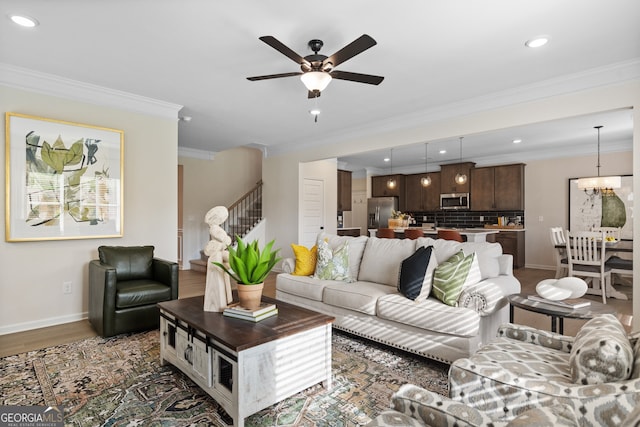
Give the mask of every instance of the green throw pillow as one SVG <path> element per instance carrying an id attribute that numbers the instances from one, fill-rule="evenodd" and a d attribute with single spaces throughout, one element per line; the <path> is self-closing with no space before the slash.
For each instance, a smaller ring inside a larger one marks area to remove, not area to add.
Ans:
<path id="1" fill-rule="evenodd" d="M 474 259 L 475 253 L 465 256 L 462 250 L 460 251 L 442 263 L 435 269 L 431 294 L 444 303 L 451 306 L 456 306 Z"/>
<path id="2" fill-rule="evenodd" d="M 347 242 L 333 251 L 326 240 L 320 239 L 317 244 L 317 259 L 314 277 L 326 280 L 337 280 L 349 282 L 352 281 L 349 274 L 349 247 Z"/>

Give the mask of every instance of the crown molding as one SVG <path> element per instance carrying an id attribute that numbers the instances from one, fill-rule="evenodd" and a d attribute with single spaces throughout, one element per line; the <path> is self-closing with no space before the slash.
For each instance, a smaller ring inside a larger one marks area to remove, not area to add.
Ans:
<path id="1" fill-rule="evenodd" d="M 62 77 L 6 64 L 0 62 L 0 85 L 11 87 L 77 101 L 141 113 L 171 119 L 178 119 L 178 113 L 184 106 L 146 97 Z"/>
<path id="2" fill-rule="evenodd" d="M 388 133 L 413 127 L 422 126 L 440 121 L 479 113 L 509 106 L 601 87 L 614 85 L 640 79 L 640 58 L 633 59 L 533 83 L 436 107 L 389 118 L 375 123 L 376 133 Z M 276 155 L 313 148 L 328 144 L 335 144 L 339 142 L 364 138 L 371 134 L 371 123 L 364 123 L 338 135 L 334 134 L 328 134 L 314 140 L 307 140 L 305 144 L 298 141 L 294 144 L 283 144 L 270 147 L 271 155 Z"/>
<path id="3" fill-rule="evenodd" d="M 178 146 L 178 157 L 183 157 L 199 159 L 204 160 L 214 160 L 216 152 L 196 149 Z"/>

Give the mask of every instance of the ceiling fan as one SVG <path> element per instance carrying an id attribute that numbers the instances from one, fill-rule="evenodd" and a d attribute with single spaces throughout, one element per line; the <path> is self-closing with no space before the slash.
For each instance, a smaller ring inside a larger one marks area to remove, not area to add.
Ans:
<path id="1" fill-rule="evenodd" d="M 378 85 L 383 81 L 384 77 L 366 74 L 335 70 L 337 66 L 377 44 L 375 40 L 368 35 L 364 34 L 329 57 L 318 53 L 323 46 L 322 40 L 314 39 L 309 41 L 308 46 L 315 53 L 303 57 L 272 36 L 263 36 L 258 38 L 300 65 L 302 72 L 292 72 L 251 77 L 247 77 L 248 80 L 253 81 L 295 76 L 301 76 L 302 81 L 308 89 L 308 98 L 318 98 L 333 78 L 368 84 Z"/>

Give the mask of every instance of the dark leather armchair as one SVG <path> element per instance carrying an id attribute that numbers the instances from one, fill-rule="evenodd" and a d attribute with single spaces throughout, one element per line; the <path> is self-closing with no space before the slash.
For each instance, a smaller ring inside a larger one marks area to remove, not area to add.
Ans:
<path id="1" fill-rule="evenodd" d="M 159 311 L 157 307 L 158 302 L 178 299 L 178 264 L 153 257 L 154 246 L 125 247 L 121 246 L 99 246 L 99 260 L 92 260 L 89 265 L 89 320 L 100 336 L 107 337 L 122 333 L 152 329 L 159 327 Z"/>

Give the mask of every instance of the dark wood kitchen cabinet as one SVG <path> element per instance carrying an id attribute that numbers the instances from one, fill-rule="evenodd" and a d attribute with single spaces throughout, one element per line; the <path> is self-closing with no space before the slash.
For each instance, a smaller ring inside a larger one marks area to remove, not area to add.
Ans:
<path id="1" fill-rule="evenodd" d="M 504 254 L 509 254 L 513 255 L 513 268 L 520 268 L 525 266 L 525 231 L 501 231 L 498 233 L 491 236 L 495 236 L 495 242 L 500 243 Z"/>
<path id="2" fill-rule="evenodd" d="M 388 175 L 372 176 L 371 181 L 372 197 L 398 197 L 398 206 L 400 211 L 405 211 L 405 175 L 399 174 L 394 174 L 392 175 Z M 390 190 L 387 186 L 387 181 L 393 177 L 396 181 L 396 187 Z"/>
<path id="3" fill-rule="evenodd" d="M 440 201 L 439 202 L 440 190 L 440 172 L 425 173 L 406 175 L 405 180 L 405 210 L 409 212 L 414 212 L 435 211 L 439 209 Z M 431 179 L 431 184 L 426 188 L 422 186 L 421 179 L 428 175 Z"/>
<path id="4" fill-rule="evenodd" d="M 441 193 L 470 193 L 470 182 L 471 180 L 470 173 L 476 164 L 472 162 L 462 162 L 464 163 L 441 165 L 440 177 L 441 181 L 440 187 Z M 459 184 L 455 182 L 455 178 L 458 173 L 463 173 L 467 175 L 467 181 L 463 184 Z"/>
<path id="5" fill-rule="evenodd" d="M 341 212 L 344 211 L 352 211 L 352 171 L 338 170 L 338 191 L 337 210 Z"/>
<path id="6" fill-rule="evenodd" d="M 515 210 L 524 210 L 524 164 L 513 164 L 490 167 L 475 168 L 471 170 L 471 188 L 470 193 L 471 209 L 475 211 L 492 211 Z"/>

